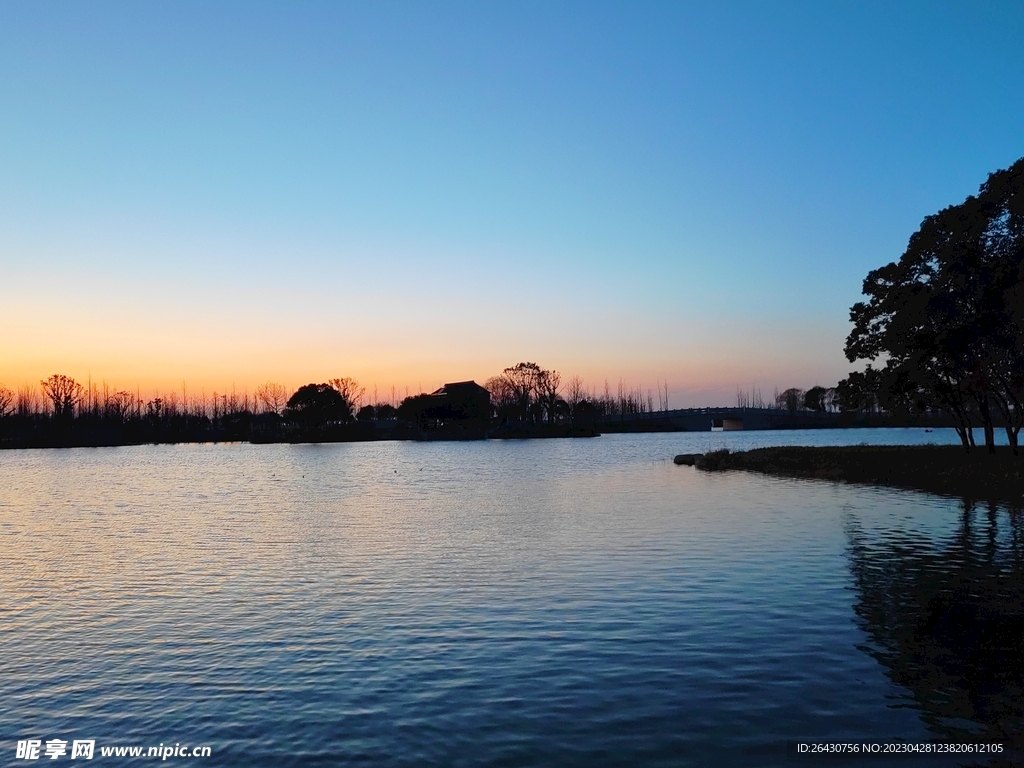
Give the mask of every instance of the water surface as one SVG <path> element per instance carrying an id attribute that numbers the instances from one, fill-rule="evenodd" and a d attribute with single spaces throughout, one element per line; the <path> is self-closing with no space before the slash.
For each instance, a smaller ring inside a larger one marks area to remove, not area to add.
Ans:
<path id="1" fill-rule="evenodd" d="M 0 745 L 12 758 L 18 738 L 94 738 L 100 744 L 204 744 L 213 749 L 203 765 L 788 765 L 786 741 L 997 740 L 1020 745 L 1022 709 L 1018 621 L 1024 532 L 1019 515 L 1001 508 L 967 509 L 958 501 L 912 492 L 730 473 L 708 474 L 671 464 L 673 454 L 731 445 L 955 442 L 952 430 L 830 430 L 809 432 L 624 435 L 572 440 L 304 445 L 192 445 L 0 452 Z"/>

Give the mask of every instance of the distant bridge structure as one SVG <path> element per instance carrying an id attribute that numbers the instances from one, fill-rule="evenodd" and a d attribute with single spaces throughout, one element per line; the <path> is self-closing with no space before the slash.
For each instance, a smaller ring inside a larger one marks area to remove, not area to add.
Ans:
<path id="1" fill-rule="evenodd" d="M 791 411 L 783 409 L 720 407 L 716 408 L 697 408 L 639 413 L 606 415 L 602 421 L 602 429 L 607 432 L 624 431 L 729 431 L 832 427 L 839 423 L 839 414 L 808 411 Z"/>

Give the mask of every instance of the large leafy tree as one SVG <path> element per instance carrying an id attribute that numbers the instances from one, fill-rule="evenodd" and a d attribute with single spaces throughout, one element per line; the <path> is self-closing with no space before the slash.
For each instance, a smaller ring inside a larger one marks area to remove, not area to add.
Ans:
<path id="1" fill-rule="evenodd" d="M 312 383 L 300 387 L 288 400 L 285 412 L 285 417 L 308 429 L 320 429 L 332 422 L 342 421 L 346 422 L 352 419 L 350 406 L 342 395 L 328 383 L 317 384 Z"/>
<path id="2" fill-rule="evenodd" d="M 868 300 L 851 307 L 853 327 L 844 349 L 849 360 L 884 360 L 879 397 L 892 403 L 944 410 L 955 418 L 962 442 L 969 447 L 973 441 L 971 427 L 976 419 L 984 429 L 986 445 L 994 451 L 994 414 L 1001 413 L 1010 442 L 1016 451 L 1019 430 L 1024 419 L 1024 318 L 1021 304 L 1024 297 L 1024 162 L 1022 158 L 1012 168 L 992 174 L 977 195 L 926 218 L 899 261 L 869 272 L 862 289 Z"/>
<path id="3" fill-rule="evenodd" d="M 1010 443 L 1017 453 L 1018 435 L 1024 420 L 1024 158 L 1006 170 L 992 174 L 979 192 L 979 198 L 986 221 L 985 242 L 990 290 L 986 298 L 988 305 L 986 335 L 988 339 L 981 362 L 984 377 L 990 388 L 993 401 L 1003 417 Z"/>

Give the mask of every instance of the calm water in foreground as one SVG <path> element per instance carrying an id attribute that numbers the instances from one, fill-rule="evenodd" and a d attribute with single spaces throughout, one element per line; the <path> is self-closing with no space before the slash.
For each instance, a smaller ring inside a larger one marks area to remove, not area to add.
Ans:
<path id="1" fill-rule="evenodd" d="M 812 761 L 786 758 L 786 740 L 871 741 L 954 739 L 1022 744 L 1020 615 L 1024 522 L 1018 513 L 910 492 L 734 473 L 708 474 L 671 464 L 673 454 L 730 445 L 952 442 L 952 432 L 909 430 L 627 435 L 571 440 L 305 445 L 196 445 L 0 452 L 0 764 L 15 763 L 17 739 L 96 739 L 100 764 L 129 764 L 139 760 L 99 756 L 101 745 L 208 744 L 212 757 L 167 759 L 195 765 L 510 765 L 793 765 Z M 958 764 L 901 759 L 895 765 Z"/>

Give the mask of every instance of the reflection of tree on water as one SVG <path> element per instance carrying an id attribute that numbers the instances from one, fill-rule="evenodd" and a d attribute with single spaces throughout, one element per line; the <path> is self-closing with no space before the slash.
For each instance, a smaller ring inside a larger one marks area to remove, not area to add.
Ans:
<path id="1" fill-rule="evenodd" d="M 983 511 L 966 501 L 957 537 L 945 542 L 930 541 L 922 534 L 903 532 L 867 533 L 853 526 L 848 530 L 852 570 L 858 595 L 855 607 L 861 625 L 873 640 L 869 652 L 888 668 L 891 679 L 911 692 L 920 706 L 925 725 L 940 737 L 974 742 L 1000 741 L 1015 751 L 1024 751 L 1024 521 L 1020 511 L 1000 512 L 993 504 Z"/>

